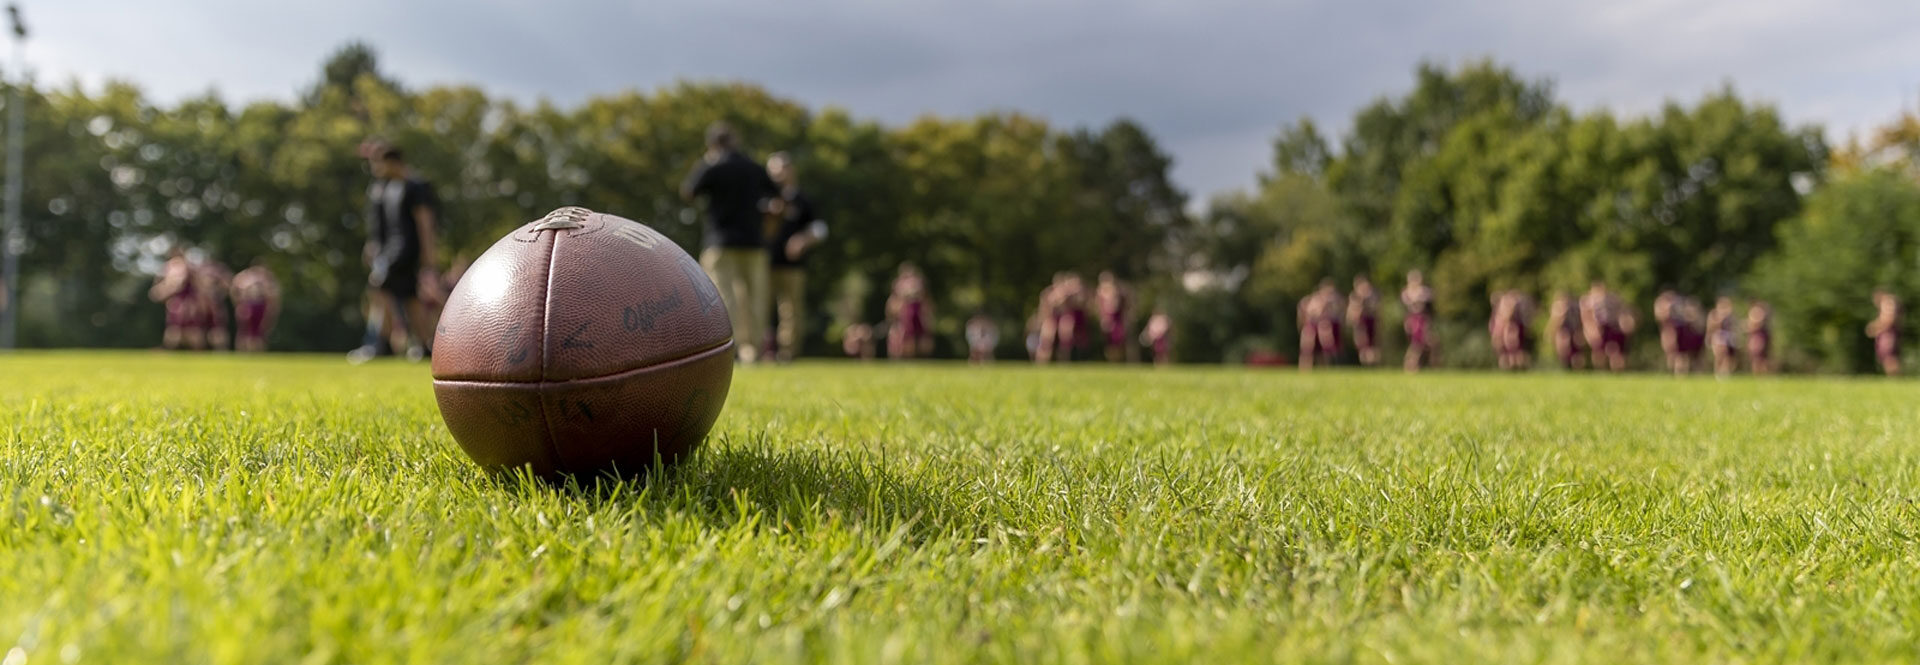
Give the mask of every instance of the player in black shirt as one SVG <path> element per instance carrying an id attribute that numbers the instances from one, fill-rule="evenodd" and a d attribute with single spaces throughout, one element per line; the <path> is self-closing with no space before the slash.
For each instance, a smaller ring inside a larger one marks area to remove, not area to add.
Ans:
<path id="1" fill-rule="evenodd" d="M 707 151 L 683 183 L 682 195 L 689 199 L 705 197 L 707 222 L 700 262 L 722 295 L 734 327 L 734 337 L 740 360 L 745 363 L 757 362 L 769 307 L 769 268 L 765 242 L 765 218 L 779 191 L 764 168 L 737 149 L 734 134 L 724 123 L 714 123 L 707 132 Z"/>
<path id="2" fill-rule="evenodd" d="M 365 255 L 370 266 L 369 291 L 374 316 L 389 312 L 401 319 L 395 322 L 409 333 L 407 354 L 416 361 L 431 351 L 432 327 L 422 294 L 437 294 L 436 259 L 436 227 L 439 203 L 431 186 L 410 172 L 398 147 L 377 144 L 366 153 L 375 179 L 369 187 L 367 215 L 369 234 Z M 374 339 L 348 356 L 359 362 L 371 357 L 377 349 L 377 335 Z"/>
<path id="3" fill-rule="evenodd" d="M 780 189 L 780 195 L 769 203 L 769 217 L 776 222 L 768 246 L 774 307 L 777 316 L 776 351 L 779 362 L 788 362 L 797 354 L 804 340 L 805 310 L 805 280 L 804 263 L 807 254 L 826 237 L 827 228 L 811 201 L 799 187 L 795 168 L 790 157 L 783 152 L 770 156 L 766 170 Z"/>

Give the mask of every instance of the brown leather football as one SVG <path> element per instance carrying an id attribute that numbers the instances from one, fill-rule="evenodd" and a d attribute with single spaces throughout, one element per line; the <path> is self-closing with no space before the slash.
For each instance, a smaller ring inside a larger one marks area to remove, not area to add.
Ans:
<path id="1" fill-rule="evenodd" d="M 700 445 L 721 411 L 730 386 L 734 351 L 730 321 L 717 289 L 693 259 L 670 240 L 638 222 L 570 206 L 520 228 L 498 241 L 474 262 L 450 294 L 437 330 L 432 365 L 435 393 L 442 416 L 457 442 L 481 466 L 493 469 L 525 467 L 545 477 L 644 470 L 660 460 L 671 464 Z"/>

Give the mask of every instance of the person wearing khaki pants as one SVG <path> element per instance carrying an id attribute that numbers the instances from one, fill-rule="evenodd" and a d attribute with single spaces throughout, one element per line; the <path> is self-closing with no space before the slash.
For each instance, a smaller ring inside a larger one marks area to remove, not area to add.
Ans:
<path id="1" fill-rule="evenodd" d="M 740 359 L 747 363 L 756 362 L 759 356 L 759 341 L 765 338 L 765 313 L 770 308 L 769 291 L 769 268 L 765 250 L 758 248 L 739 248 L 712 246 L 703 250 L 700 257 L 702 267 L 720 292 L 729 314 Z"/>
<path id="2" fill-rule="evenodd" d="M 786 153 L 774 153 L 767 162 L 767 172 L 781 188 L 780 196 L 769 203 L 769 218 L 777 220 L 768 249 L 774 305 L 778 325 L 774 341 L 777 361 L 784 363 L 792 361 L 804 342 L 805 308 L 805 280 L 804 259 L 813 246 L 825 238 L 827 226 L 818 216 L 810 200 L 798 187 L 795 165 Z"/>
<path id="3" fill-rule="evenodd" d="M 779 190 L 764 168 L 737 148 L 733 131 L 718 121 L 707 129 L 707 150 L 683 184 L 682 193 L 686 199 L 704 198 L 706 202 L 706 221 L 701 264 L 718 289 L 731 318 L 738 357 L 743 364 L 757 362 L 769 307 L 768 260 L 763 217 L 778 207 Z"/>

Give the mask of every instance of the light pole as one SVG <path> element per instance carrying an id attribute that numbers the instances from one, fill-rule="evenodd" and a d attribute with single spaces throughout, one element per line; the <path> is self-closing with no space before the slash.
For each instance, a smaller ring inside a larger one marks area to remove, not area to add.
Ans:
<path id="1" fill-rule="evenodd" d="M 0 233 L 0 283 L 4 284 L 5 293 L 0 293 L 0 350 L 15 349 L 19 302 L 18 255 L 22 247 L 20 210 L 22 193 L 24 103 L 21 88 L 28 82 L 24 72 L 24 46 L 27 34 L 17 3 L 10 3 L 7 8 L 14 38 L 13 79 L 7 104 L 9 116 L 4 197 L 4 233 Z"/>

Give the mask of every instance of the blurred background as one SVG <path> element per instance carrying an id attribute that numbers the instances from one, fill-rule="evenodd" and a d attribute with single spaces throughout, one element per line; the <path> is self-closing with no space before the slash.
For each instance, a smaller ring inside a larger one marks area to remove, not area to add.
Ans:
<path id="1" fill-rule="evenodd" d="M 1435 3 L 1401 0 L 1366 3 L 1118 2 L 783 3 L 765 0 L 695 3 L 252 2 L 196 0 L 151 5 L 68 0 L 19 4 L 28 32 L 5 67 L 6 105 L 24 110 L 19 236 L 18 339 L 22 347 L 153 347 L 164 316 L 146 293 L 169 250 L 185 245 L 237 267 L 264 256 L 286 290 L 275 349 L 341 351 L 355 346 L 363 324 L 366 168 L 355 147 L 376 134 L 397 143 L 443 198 L 442 257 L 473 257 L 504 232 L 561 205 L 579 204 L 645 221 L 692 251 L 700 240 L 697 209 L 676 194 L 712 120 L 732 122 L 750 155 L 787 150 L 834 233 L 810 261 L 808 351 L 836 356 L 847 325 L 880 320 L 895 268 L 911 260 L 926 273 L 938 357 L 964 357 L 963 323 L 983 311 L 1016 341 L 1056 271 L 1114 272 L 1140 290 L 1139 314 L 1166 309 L 1182 362 L 1243 362 L 1250 354 L 1295 348 L 1295 302 L 1322 279 L 1367 275 L 1393 294 L 1407 270 L 1424 270 L 1435 289 L 1443 365 L 1488 366 L 1489 293 L 1514 288 L 1545 298 L 1601 278 L 1642 309 L 1660 289 L 1773 303 L 1780 359 L 1788 370 L 1850 372 L 1872 367 L 1873 288 L 1920 299 L 1920 71 L 1920 3 L 1861 1 L 1844 7 L 1803 0 Z M 1382 308 L 1387 354 L 1397 353 L 1399 308 Z M 1653 366 L 1658 344 L 1635 345 Z"/>

